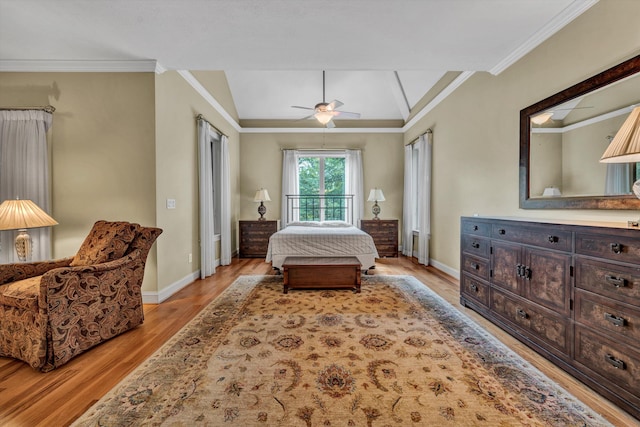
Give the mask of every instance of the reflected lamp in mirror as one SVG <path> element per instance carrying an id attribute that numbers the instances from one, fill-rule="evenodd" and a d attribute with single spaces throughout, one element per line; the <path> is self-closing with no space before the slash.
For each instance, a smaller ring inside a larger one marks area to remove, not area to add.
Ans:
<path id="1" fill-rule="evenodd" d="M 560 190 L 556 187 L 552 186 L 550 187 L 546 187 L 543 192 L 542 196 L 545 197 L 559 197 L 562 195 Z"/>
<path id="2" fill-rule="evenodd" d="M 260 202 L 260 204 L 258 208 L 258 212 L 260 215 L 259 221 L 263 221 L 265 220 L 264 216 L 266 213 L 266 207 L 263 202 L 266 201 L 271 201 L 267 190 L 263 188 L 259 189 L 261 190 L 256 191 L 254 198 L 255 203 L 256 202 Z"/>
<path id="3" fill-rule="evenodd" d="M 24 262 L 31 259 L 32 249 L 32 242 L 31 238 L 27 232 L 27 229 L 45 227 L 59 224 L 31 200 L 19 200 L 5 200 L 0 206 L 0 231 L 9 230 L 18 230 L 18 234 L 15 240 L 15 247 L 19 261 Z"/>
<path id="4" fill-rule="evenodd" d="M 545 123 L 553 116 L 553 112 L 543 112 L 543 113 L 536 115 L 531 118 L 531 122 L 537 125 L 541 125 Z"/>
<path id="5" fill-rule="evenodd" d="M 379 201 L 385 201 L 384 195 L 381 189 L 375 188 L 370 190 L 370 193 L 367 201 L 373 201 L 374 204 L 372 208 L 372 212 L 374 216 L 373 220 L 374 219 L 378 220 L 379 219 L 378 215 L 380 214 L 381 210 L 378 204 Z"/>
<path id="6" fill-rule="evenodd" d="M 640 162 L 640 106 L 636 106 L 624 122 L 602 156 L 599 162 L 606 163 L 633 163 Z M 633 184 L 633 191 L 636 197 L 640 199 L 640 179 Z M 629 225 L 636 227 L 640 226 L 638 221 L 630 221 Z"/>

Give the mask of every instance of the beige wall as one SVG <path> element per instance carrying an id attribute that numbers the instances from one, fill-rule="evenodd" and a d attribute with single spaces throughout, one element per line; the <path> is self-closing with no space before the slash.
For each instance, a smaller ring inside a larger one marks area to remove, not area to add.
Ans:
<path id="1" fill-rule="evenodd" d="M 272 201 L 265 203 L 267 210 L 266 219 L 281 219 L 280 210 L 282 171 L 282 149 L 339 148 L 358 149 L 362 150 L 365 199 L 365 219 L 372 218 L 371 209 L 373 203 L 366 201 L 369 190 L 374 187 L 382 188 L 386 200 L 379 203 L 382 211 L 380 218 L 394 218 L 402 220 L 403 181 L 403 134 L 356 134 L 327 132 L 326 134 L 299 133 L 257 134 L 246 133 L 241 135 L 240 152 L 241 165 L 240 172 L 240 219 L 258 219 L 257 206 L 253 199 L 256 190 L 262 187 L 267 189 Z"/>
<path id="2" fill-rule="evenodd" d="M 49 134 L 52 181 L 52 215 L 59 223 L 53 230 L 53 256 L 59 258 L 75 254 L 96 219 L 126 220 L 152 226 L 156 225 L 155 162 L 154 74 L 150 73 L 0 73 L 0 106 L 30 106 L 53 105 L 56 109 Z M 156 252 L 154 247 L 149 255 L 145 277 L 145 287 L 156 287 Z"/>
<path id="3" fill-rule="evenodd" d="M 410 141 L 429 128 L 434 131 L 432 192 L 433 196 L 431 256 L 438 262 L 455 269 L 459 269 L 459 217 L 474 214 L 489 215 L 622 221 L 637 217 L 637 212 L 628 211 L 562 210 L 521 210 L 518 206 L 519 120 L 519 110 L 638 54 L 640 42 L 637 19 L 640 14 L 640 2 L 633 0 L 601 0 L 600 2 L 515 64 L 496 77 L 487 73 L 476 73 L 406 133 L 405 142 Z"/>
<path id="4" fill-rule="evenodd" d="M 239 168 L 239 134 L 176 72 L 166 72 L 156 77 L 156 189 L 158 226 L 165 230 L 162 237 L 158 242 L 158 291 L 160 292 L 168 286 L 183 279 L 200 268 L 199 247 L 198 160 L 196 115 L 201 114 L 214 126 L 229 137 L 229 144 L 231 163 L 231 190 L 232 248 L 236 247 L 235 238 L 238 206 Z M 176 209 L 166 209 L 166 199 L 176 199 Z M 192 263 L 188 263 L 188 254 L 192 254 Z"/>

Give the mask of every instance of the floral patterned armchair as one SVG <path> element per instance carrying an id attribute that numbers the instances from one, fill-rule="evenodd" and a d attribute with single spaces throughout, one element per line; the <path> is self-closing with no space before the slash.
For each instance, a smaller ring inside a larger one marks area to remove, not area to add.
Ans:
<path id="1" fill-rule="evenodd" d="M 35 368 L 45 372 L 55 369 L 81 353 L 102 342 L 141 324 L 144 318 L 141 292 L 141 288 L 147 256 L 153 243 L 162 232 L 160 228 L 144 227 L 134 223 L 97 221 L 75 256 L 53 261 L 9 264 L 0 265 L 0 356 L 11 357 L 25 361 Z"/>

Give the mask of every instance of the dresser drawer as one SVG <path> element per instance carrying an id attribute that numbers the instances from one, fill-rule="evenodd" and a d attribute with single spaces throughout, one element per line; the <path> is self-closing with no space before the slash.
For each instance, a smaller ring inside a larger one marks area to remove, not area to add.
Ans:
<path id="1" fill-rule="evenodd" d="M 576 233 L 575 240 L 575 253 L 585 255 L 628 263 L 640 264 L 640 232 L 635 231 L 638 233 L 637 237 L 610 235 L 606 235 L 582 233 Z"/>
<path id="2" fill-rule="evenodd" d="M 582 289 L 609 297 L 630 304 L 640 306 L 640 268 L 619 265 L 590 259 L 578 256 L 575 260 L 575 283 L 577 288 Z"/>
<path id="3" fill-rule="evenodd" d="M 488 280 L 490 274 L 489 260 L 470 255 L 463 254 L 462 259 L 462 270 L 472 275 Z"/>
<path id="4" fill-rule="evenodd" d="M 615 384 L 636 396 L 640 396 L 640 352 L 632 348 L 614 341 L 603 335 L 596 334 L 581 326 L 576 326 L 575 360 L 601 375 Z"/>
<path id="5" fill-rule="evenodd" d="M 489 239 L 475 236 L 471 235 L 463 235 L 462 237 L 461 246 L 462 244 L 461 250 L 468 253 L 483 257 L 488 257 L 490 253 L 490 243 Z"/>
<path id="6" fill-rule="evenodd" d="M 552 312 L 541 307 L 535 304 L 530 303 L 524 300 L 512 297 L 492 287 L 491 292 L 491 309 L 497 315 L 512 324 L 527 332 L 542 345 L 546 344 L 547 350 L 551 347 L 567 357 L 570 353 L 570 344 L 572 341 L 572 330 L 571 323 L 565 318 L 558 316 Z"/>
<path id="7" fill-rule="evenodd" d="M 490 287 L 488 283 L 476 277 L 471 276 L 466 273 L 463 273 L 461 283 L 461 293 L 487 307 L 489 306 Z"/>
<path id="8" fill-rule="evenodd" d="M 500 224 L 493 224 L 491 233 L 492 238 L 552 249 L 563 251 L 571 251 L 572 247 L 572 232 L 561 230 L 557 228 L 541 226 L 524 226 L 521 224 L 498 223 Z"/>
<path id="9" fill-rule="evenodd" d="M 479 236 L 490 236 L 491 230 L 491 224 L 487 222 L 472 219 L 464 218 L 461 223 L 461 234 L 471 234 Z"/>
<path id="10" fill-rule="evenodd" d="M 631 307 L 617 302 L 608 298 L 603 297 L 580 290 L 576 290 L 575 299 L 575 320 L 590 328 L 598 328 L 611 337 L 617 336 L 616 341 L 622 342 L 640 348 L 640 309 Z"/>

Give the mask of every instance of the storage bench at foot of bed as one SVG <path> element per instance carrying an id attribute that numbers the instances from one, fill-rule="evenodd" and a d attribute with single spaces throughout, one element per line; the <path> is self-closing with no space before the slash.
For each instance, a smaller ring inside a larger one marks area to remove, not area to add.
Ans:
<path id="1" fill-rule="evenodd" d="M 288 289 L 319 288 L 353 288 L 358 294 L 361 289 L 361 265 L 357 257 L 287 257 L 283 263 L 284 293 L 288 293 Z"/>

